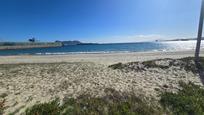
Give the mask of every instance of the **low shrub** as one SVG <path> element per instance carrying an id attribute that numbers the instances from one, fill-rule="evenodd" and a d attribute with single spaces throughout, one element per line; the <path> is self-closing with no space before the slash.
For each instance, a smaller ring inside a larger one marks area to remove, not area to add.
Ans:
<path id="1" fill-rule="evenodd" d="M 115 95 L 110 95 L 112 96 L 108 96 L 101 98 L 92 98 L 89 96 L 80 96 L 79 98 L 75 99 L 70 98 L 64 99 L 63 103 L 60 106 L 59 101 L 60 100 L 55 100 L 49 103 L 37 104 L 32 107 L 27 109 L 26 111 L 26 115 L 61 115 L 110 115 L 155 115 L 159 115 L 163 114 L 161 108 L 146 102 L 137 97 L 133 96 L 118 96 L 112 97 Z"/>
<path id="2" fill-rule="evenodd" d="M 109 68 L 122 70 L 129 71 L 144 71 L 148 69 L 149 68 L 156 68 L 165 69 L 163 70 L 168 69 L 173 66 L 178 67 L 181 69 L 185 69 L 184 70 L 193 72 L 195 75 L 198 71 L 198 69 L 203 69 L 204 67 L 204 57 L 200 57 L 200 64 L 202 65 L 196 66 L 194 62 L 195 60 L 195 58 L 193 57 L 185 57 L 187 58 L 175 59 L 168 59 L 170 58 L 163 59 L 159 59 L 147 61 L 141 62 L 132 62 L 123 64 L 121 63 L 114 64 L 109 66 Z M 162 65 L 155 63 L 158 61 L 167 61 L 170 63 L 167 65 Z"/>
<path id="3" fill-rule="evenodd" d="M 109 68 L 116 69 L 123 69 L 124 68 L 122 63 L 119 63 L 115 64 L 108 66 Z"/>
<path id="4" fill-rule="evenodd" d="M 165 92 L 161 94 L 161 98 L 160 102 L 162 106 L 166 109 L 168 109 L 172 111 L 174 115 L 204 115 L 204 89 L 199 86 L 192 83 L 191 82 L 187 84 L 182 82 L 180 82 L 181 90 L 180 89 L 177 93 Z"/>
<path id="5" fill-rule="evenodd" d="M 3 101 L 0 101 L 0 115 L 4 115 L 3 114 L 5 107 L 4 108 L 5 104 L 5 100 L 1 100 Z"/>
<path id="6" fill-rule="evenodd" d="M 57 99 L 48 103 L 37 104 L 32 107 L 33 108 L 28 108 L 25 113 L 27 114 L 25 115 L 59 115 L 61 111 L 61 109 L 59 105 L 59 100 Z"/>

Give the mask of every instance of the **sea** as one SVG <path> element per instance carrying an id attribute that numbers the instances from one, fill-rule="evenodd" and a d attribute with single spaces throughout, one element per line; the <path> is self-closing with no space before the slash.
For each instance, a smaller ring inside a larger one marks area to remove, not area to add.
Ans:
<path id="1" fill-rule="evenodd" d="M 91 54 L 110 53 L 119 53 L 138 52 L 160 52 L 175 51 L 179 51 L 190 50 L 195 49 L 196 45 L 196 41 L 195 40 L 193 41 L 174 41 L 154 42 L 146 42 L 126 43 L 114 43 L 100 44 L 96 44 L 78 45 L 74 45 L 58 47 L 42 48 L 23 49 L 9 50 L 0 50 L 0 56 L 11 55 L 60 55 L 79 54 Z M 204 49 L 204 41 L 202 41 L 201 48 L 202 49 Z"/>

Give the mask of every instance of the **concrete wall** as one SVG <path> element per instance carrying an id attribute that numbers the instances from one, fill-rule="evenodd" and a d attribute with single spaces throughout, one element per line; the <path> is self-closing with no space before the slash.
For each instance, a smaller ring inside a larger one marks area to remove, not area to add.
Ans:
<path id="1" fill-rule="evenodd" d="M 0 43 L 0 50 L 13 49 L 24 49 L 35 48 L 39 48 L 54 47 L 60 47 L 63 45 L 60 43 L 48 42 L 50 43 L 11 43 L 7 45 L 6 45 L 2 43 Z"/>

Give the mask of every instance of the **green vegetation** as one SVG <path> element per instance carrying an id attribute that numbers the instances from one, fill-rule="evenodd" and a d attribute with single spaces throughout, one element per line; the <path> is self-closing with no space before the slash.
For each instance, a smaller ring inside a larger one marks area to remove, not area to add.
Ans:
<path id="1" fill-rule="evenodd" d="M 168 110 L 168 109 L 172 111 L 174 115 L 204 115 L 204 89 L 199 86 L 192 83 L 186 84 L 182 82 L 180 82 L 180 85 L 182 89 L 178 91 L 178 93 L 165 92 L 161 94 L 161 98 L 160 102 L 163 107 Z"/>
<path id="2" fill-rule="evenodd" d="M 186 57 L 188 58 L 174 59 L 168 59 L 170 58 L 162 59 L 152 60 L 143 62 L 139 63 L 141 62 L 132 62 L 124 64 L 120 63 L 114 64 L 109 66 L 109 68 L 122 70 L 131 71 L 129 70 L 134 71 L 143 71 L 149 68 L 153 68 L 168 69 L 173 66 L 178 67 L 181 69 L 183 69 L 187 71 L 192 71 L 193 73 L 197 73 L 197 68 L 194 62 L 194 58 L 192 57 Z M 157 62 L 162 61 L 167 61 L 170 63 L 167 65 L 158 64 L 155 62 L 159 61 Z M 201 57 L 200 60 L 201 66 L 198 67 L 204 67 L 204 57 Z"/>
<path id="3" fill-rule="evenodd" d="M 179 59 L 177 59 L 183 63 L 176 64 L 172 64 L 172 65 L 177 66 L 179 66 L 183 68 L 187 71 L 192 71 L 193 73 L 197 73 L 199 68 L 200 70 L 203 66 L 204 68 L 204 57 L 200 57 L 200 63 L 201 65 L 196 66 L 194 62 L 195 58 L 193 57 L 188 57 Z"/>
<path id="4" fill-rule="evenodd" d="M 118 92 L 117 92 L 112 89 L 111 90 L 111 91 L 107 88 L 108 92 L 112 92 L 110 95 L 102 98 L 90 98 L 90 96 L 81 96 L 77 99 L 65 99 L 63 104 L 60 105 L 60 104 L 58 99 L 50 102 L 49 103 L 37 104 L 32 107 L 27 109 L 26 111 L 26 115 L 45 115 L 49 114 L 54 115 L 60 115 L 58 114 L 65 115 L 151 115 L 160 115 L 163 113 L 161 108 L 149 103 L 148 101 L 148 103 L 140 98 L 133 96 L 118 95 Z"/>
<path id="5" fill-rule="evenodd" d="M 9 95 L 6 93 L 2 93 L 1 95 L 0 93 L 0 98 L 4 98 Z"/>
<path id="6" fill-rule="evenodd" d="M 38 104 L 35 105 L 31 108 L 27 109 L 25 113 L 27 114 L 25 115 L 59 115 L 62 109 L 59 105 L 59 100 L 57 99 L 48 103 Z"/>
<path id="7" fill-rule="evenodd" d="M 4 106 L 5 104 L 5 100 L 1 100 L 0 103 L 0 115 L 2 115 L 5 108 Z"/>
<path id="8" fill-rule="evenodd" d="M 188 57 L 184 58 L 178 59 L 184 61 L 185 62 L 189 62 L 191 60 L 195 60 L 195 58 L 193 57 Z M 203 66 L 204 64 L 204 57 L 200 57 L 200 61 Z"/>
<path id="9" fill-rule="evenodd" d="M 160 59 L 156 60 L 152 60 L 143 62 L 141 63 L 145 66 L 143 67 L 150 68 L 155 68 L 168 69 L 170 67 L 170 63 L 168 66 L 164 65 L 160 65 L 156 64 L 156 61 L 169 60 L 173 61 L 171 60 L 173 59 Z"/>
<path id="10" fill-rule="evenodd" d="M 116 69 L 123 69 L 124 67 L 123 68 L 124 64 L 120 63 L 117 63 L 117 64 L 110 65 L 109 68 Z"/>
<path id="11" fill-rule="evenodd" d="M 177 93 L 168 92 L 167 90 L 161 93 L 159 102 L 155 102 L 155 100 L 149 101 L 145 100 L 145 97 L 137 97 L 133 94 L 122 94 L 110 88 L 105 89 L 104 91 L 107 95 L 104 97 L 98 98 L 94 98 L 90 96 L 84 95 L 81 96 L 76 99 L 70 98 L 64 99 L 61 104 L 59 99 L 54 100 L 50 102 L 37 104 L 31 107 L 26 109 L 25 114 L 28 115 L 69 115 L 128 115 L 161 115 L 165 114 L 180 115 L 204 115 L 204 87 L 199 86 L 192 83 L 191 82 L 187 84 L 180 81 L 180 88 Z M 169 66 L 175 66 L 179 67 L 188 71 L 196 72 L 197 70 L 193 62 L 195 58 L 187 57 L 189 58 L 184 58 L 176 60 L 172 59 L 165 59 L 170 61 Z M 123 69 L 129 67 L 132 64 L 139 64 L 139 62 L 131 62 L 133 63 L 128 63 L 129 65 L 124 64 L 120 63 L 118 64 L 109 66 L 114 69 Z M 142 63 L 146 67 L 157 67 L 167 69 L 167 66 L 159 67 L 155 62 L 155 60 L 151 61 L 147 61 Z M 3 114 L 5 100 L 0 101 L 0 115 Z M 202 56 L 201 61 L 201 65 L 204 66 L 204 59 Z M 8 95 L 2 94 L 0 97 L 4 98 Z M 142 67 L 138 67 L 137 70 L 142 70 Z M 168 88 L 168 85 L 162 86 Z M 154 89 L 160 92 L 160 89 Z M 134 69 L 135 67 L 131 68 Z"/>
<path id="12" fill-rule="evenodd" d="M 109 115 L 160 115 L 164 114 L 183 115 L 203 115 L 204 113 L 204 91 L 203 87 L 191 83 L 185 84 L 187 83 L 180 82 L 181 89 L 176 93 L 166 92 L 162 92 L 161 95 L 161 99 L 158 101 L 161 103 L 162 109 L 159 104 L 154 103 L 145 101 L 140 98 L 136 97 L 132 95 L 130 96 L 118 95 L 118 92 L 117 92 L 112 89 L 111 90 L 112 94 L 108 96 L 101 98 L 90 98 L 90 96 L 82 96 L 77 99 L 65 99 L 63 104 L 60 105 L 59 100 L 57 99 L 48 103 L 38 104 L 37 104 L 32 107 L 27 109 L 26 111 L 26 115 L 45 115 L 49 114 L 54 115 L 60 115 L 58 114 L 65 115 Z"/>
<path id="13" fill-rule="evenodd" d="M 35 114 L 40 115 L 48 114 L 57 115 L 59 114 L 64 115 L 73 115 L 77 114 L 90 115 L 151 115 L 160 115 L 164 114 L 183 115 L 200 115 L 204 114 L 204 91 L 203 87 L 191 83 L 185 84 L 187 83 L 180 82 L 180 90 L 176 93 L 169 92 L 165 91 L 166 92 L 161 92 L 161 98 L 158 103 L 148 102 L 142 98 L 129 94 L 123 95 L 113 89 L 106 89 L 105 92 L 108 96 L 100 98 L 91 98 L 91 96 L 81 96 L 77 99 L 67 98 L 60 104 L 59 100 L 57 99 L 47 103 L 37 104 L 32 107 L 27 109 L 26 112 L 27 115 L 31 115 Z M 188 57 L 189 58 L 175 59 L 164 59 L 158 60 L 148 61 L 141 63 L 145 66 L 138 67 L 138 66 L 134 67 L 130 65 L 138 64 L 142 64 L 138 62 L 133 62 L 126 64 L 120 63 L 108 66 L 114 69 L 124 69 L 129 68 L 134 69 L 143 70 L 143 67 L 150 68 L 156 67 L 157 68 L 167 69 L 172 66 L 176 66 L 186 70 L 187 71 L 198 72 L 194 63 L 194 58 Z M 169 66 L 162 65 L 158 65 L 154 62 L 159 61 L 164 60 L 169 60 Z M 204 59 L 202 56 L 201 61 L 201 65 L 204 65 Z M 168 86 L 163 86 L 166 87 Z"/>

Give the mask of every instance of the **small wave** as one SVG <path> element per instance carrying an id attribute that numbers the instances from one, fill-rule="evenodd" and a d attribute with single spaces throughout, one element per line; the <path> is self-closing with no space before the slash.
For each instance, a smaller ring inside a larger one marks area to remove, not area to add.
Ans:
<path id="1" fill-rule="evenodd" d="M 135 52 L 133 51 L 101 51 L 97 52 L 54 52 L 50 53 L 52 52 L 40 53 L 36 53 L 36 55 L 63 55 L 76 54 L 103 54 L 116 53 L 126 53 Z"/>
<path id="2" fill-rule="evenodd" d="M 17 50 L 8 50 L 2 51 L 1 50 L 0 55 L 60 55 L 79 54 L 102 54 L 117 53 L 121 53 L 140 52 L 166 52 L 170 51 L 170 52 L 174 51 L 178 51 L 195 50 L 196 45 L 196 41 L 168 41 L 166 42 L 158 42 L 138 43 L 134 43 L 128 44 L 130 43 L 116 44 L 103 44 L 95 46 L 90 45 L 84 46 L 75 46 L 51 48 L 43 49 L 45 48 L 37 49 Z M 201 49 L 204 49 L 204 41 L 202 41 L 201 45 Z"/>

